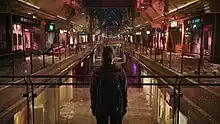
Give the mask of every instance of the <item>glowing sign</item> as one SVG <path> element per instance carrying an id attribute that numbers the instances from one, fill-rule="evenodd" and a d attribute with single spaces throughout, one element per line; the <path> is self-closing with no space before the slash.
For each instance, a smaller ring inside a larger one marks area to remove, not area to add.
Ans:
<path id="1" fill-rule="evenodd" d="M 191 21 L 193 22 L 191 23 L 200 23 L 200 19 L 195 19 Z"/>
<path id="2" fill-rule="evenodd" d="M 52 23 L 51 22 L 48 26 L 48 31 L 55 31 L 55 25 Z"/>
<path id="3" fill-rule="evenodd" d="M 86 35 L 86 32 L 79 32 L 79 35 Z"/>
<path id="4" fill-rule="evenodd" d="M 173 21 L 175 22 L 171 22 L 171 27 L 176 27 L 178 25 L 177 21 Z"/>
<path id="5" fill-rule="evenodd" d="M 141 32 L 136 32 L 136 35 L 141 35 Z"/>

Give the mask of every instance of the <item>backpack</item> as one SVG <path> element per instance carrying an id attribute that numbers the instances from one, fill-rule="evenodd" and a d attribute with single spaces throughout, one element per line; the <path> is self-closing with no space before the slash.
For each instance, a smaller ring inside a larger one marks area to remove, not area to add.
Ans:
<path id="1" fill-rule="evenodd" d="M 121 78 L 119 73 L 111 73 L 105 74 L 105 72 L 104 72 L 103 76 L 99 77 L 99 83 L 97 87 L 96 98 L 97 98 L 96 105 L 96 114 L 100 115 L 104 115 L 108 116 L 114 114 L 123 114 L 123 107 L 124 103 L 123 98 L 124 95 L 123 94 L 122 85 L 120 81 L 120 77 Z M 108 76 L 105 76 L 106 75 Z"/>

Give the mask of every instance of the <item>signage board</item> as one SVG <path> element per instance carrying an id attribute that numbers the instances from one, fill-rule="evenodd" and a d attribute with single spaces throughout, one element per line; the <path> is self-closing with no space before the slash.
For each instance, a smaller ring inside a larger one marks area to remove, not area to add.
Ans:
<path id="1" fill-rule="evenodd" d="M 172 23 L 171 21 L 171 27 L 175 27 L 179 24 L 178 23 L 177 21 L 173 21 Z"/>
<path id="2" fill-rule="evenodd" d="M 81 35 L 86 35 L 88 33 L 84 32 L 78 32 L 80 36 Z"/>
<path id="3" fill-rule="evenodd" d="M 200 21 L 200 18 L 192 20 L 192 23 L 200 23 L 201 19 Z"/>
<path id="4" fill-rule="evenodd" d="M 53 23 L 49 23 L 48 26 L 47 30 L 48 28 L 48 31 L 55 31 L 55 24 Z"/>
<path id="5" fill-rule="evenodd" d="M 30 18 L 17 15 L 12 14 L 12 21 L 15 22 L 24 24 L 36 26 L 40 26 L 40 24 L 41 24 L 39 20 Z"/>

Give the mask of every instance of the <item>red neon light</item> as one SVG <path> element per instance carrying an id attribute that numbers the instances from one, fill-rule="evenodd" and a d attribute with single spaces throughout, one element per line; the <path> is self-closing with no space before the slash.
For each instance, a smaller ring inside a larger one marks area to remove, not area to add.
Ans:
<path id="1" fill-rule="evenodd" d="M 204 31 L 208 31 L 210 29 L 208 27 L 204 27 Z"/>

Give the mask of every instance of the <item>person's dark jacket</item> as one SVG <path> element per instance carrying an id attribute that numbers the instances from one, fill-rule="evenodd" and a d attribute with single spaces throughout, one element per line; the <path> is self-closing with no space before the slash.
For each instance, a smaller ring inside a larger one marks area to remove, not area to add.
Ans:
<path id="1" fill-rule="evenodd" d="M 123 108 L 122 108 L 124 113 L 121 114 L 126 114 L 127 100 L 127 85 L 126 74 L 124 70 L 120 67 L 113 64 L 109 67 L 105 68 L 106 67 L 102 66 L 95 70 L 93 74 L 90 87 L 91 103 L 92 114 L 96 116 L 96 106 L 97 98 L 96 94 L 98 86 L 100 82 L 100 78 L 110 79 L 111 78 L 115 78 L 111 76 L 113 75 L 119 75 L 120 77 L 120 84 L 122 88 L 123 97 L 123 101 L 124 103 Z M 102 115 L 107 113 L 101 113 Z"/>

